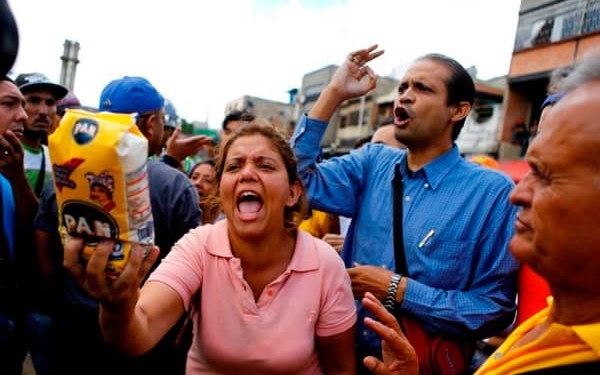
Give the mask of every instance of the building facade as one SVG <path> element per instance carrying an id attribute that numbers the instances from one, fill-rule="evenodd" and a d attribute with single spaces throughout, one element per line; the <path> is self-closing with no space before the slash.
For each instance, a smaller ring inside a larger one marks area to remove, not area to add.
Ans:
<path id="1" fill-rule="evenodd" d="M 546 97 L 550 75 L 557 69 L 576 65 L 587 53 L 600 47 L 600 0 L 522 0 L 519 14 L 519 18 L 508 78 L 508 88 L 505 100 L 505 114 L 501 137 L 503 145 L 500 155 L 501 158 L 515 157 L 514 148 L 510 146 L 513 141 L 513 131 L 516 123 L 523 122 L 534 129 L 540 116 L 540 107 Z"/>
<path id="2" fill-rule="evenodd" d="M 329 125 L 322 141 L 322 146 L 325 154 L 329 155 L 345 153 L 352 149 L 357 141 L 366 136 L 371 135 L 377 126 L 384 118 L 392 115 L 392 111 L 387 108 L 386 103 L 380 103 L 379 98 L 389 93 L 396 90 L 399 82 L 395 78 L 377 76 L 377 88 L 363 97 L 344 102 L 336 111 L 330 120 Z M 299 118 L 301 114 L 309 112 L 323 90 L 330 81 L 338 66 L 330 65 L 304 75 L 301 87 L 295 98 L 295 119 Z"/>
<path id="3" fill-rule="evenodd" d="M 503 102 L 505 90 L 503 87 L 506 81 L 506 77 L 502 77 L 488 81 L 482 81 L 475 79 L 475 87 L 476 91 L 473 106 L 457 139 L 456 142 L 461 154 L 468 155 L 486 154 L 497 158 L 500 148 L 500 135 L 502 127 L 504 111 Z"/>
<path id="4" fill-rule="evenodd" d="M 246 95 L 242 97 L 229 102 L 226 105 L 225 114 L 227 114 L 237 110 L 251 112 L 257 117 L 266 119 L 275 127 L 284 133 L 291 134 L 295 125 L 294 108 L 294 104 L 281 102 L 252 96 Z"/>

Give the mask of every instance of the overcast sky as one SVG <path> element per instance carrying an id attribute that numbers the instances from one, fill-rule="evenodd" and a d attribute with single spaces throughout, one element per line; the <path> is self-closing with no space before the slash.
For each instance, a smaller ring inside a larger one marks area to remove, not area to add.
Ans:
<path id="1" fill-rule="evenodd" d="M 339 64 L 349 51 L 376 43 L 387 52 L 371 64 L 376 74 L 386 75 L 420 55 L 431 52 L 443 53 L 455 58 L 466 67 L 476 65 L 479 78 L 485 79 L 507 74 L 518 18 L 519 0 L 219 0 L 212 1 L 176 0 L 9 0 L 20 30 L 20 51 L 12 74 L 40 71 L 58 82 L 64 39 L 77 40 L 81 46 L 74 91 L 84 104 L 97 106 L 100 92 L 109 81 L 127 75 L 140 75 L 150 80 L 164 96 L 171 99 L 182 116 L 189 120 L 208 120 L 210 127 L 218 127 L 223 117 L 225 103 L 246 94 L 287 102 L 289 89 L 300 86 L 304 74 L 330 64 Z"/>

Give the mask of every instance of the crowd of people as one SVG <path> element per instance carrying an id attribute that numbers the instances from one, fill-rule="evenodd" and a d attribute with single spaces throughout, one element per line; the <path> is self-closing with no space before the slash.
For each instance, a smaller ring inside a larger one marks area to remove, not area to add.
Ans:
<path id="1" fill-rule="evenodd" d="M 321 142 L 333 114 L 343 102 L 365 95 L 376 87 L 376 76 L 367 64 L 385 53 L 375 45 L 348 53 L 310 111 L 301 117 L 291 138 L 249 112 L 232 112 L 224 118 L 218 144 L 206 136 L 182 137 L 174 107 L 147 78 L 133 76 L 115 78 L 99 94 L 98 111 L 135 115 L 135 124 L 147 142 L 149 187 L 156 244 L 147 252 L 135 245 L 119 277 L 108 277 L 106 269 L 115 239 L 105 238 L 86 262 L 81 262 L 85 240 L 72 235 L 61 239 L 53 165 L 48 152 L 48 139 L 67 110 L 82 106 L 72 92 L 40 73 L 20 73 L 14 80 L 0 73 L 0 374 L 20 375 L 25 356 L 29 352 L 37 374 L 315 374 L 492 375 L 600 372 L 600 300 L 595 281 L 599 268 L 600 234 L 593 228 L 600 215 L 600 129 L 595 117 L 600 107 L 600 54 L 588 56 L 557 83 L 525 158 L 532 169 L 517 185 L 503 173 L 462 157 L 455 142 L 473 105 L 475 89 L 471 76 L 458 62 L 447 56 L 429 53 L 413 61 L 399 83 L 393 118 L 381 124 L 370 140 L 344 155 L 322 159 Z M 525 266 L 539 275 L 547 285 L 548 304 L 514 320 L 520 305 L 530 297 L 518 280 Z M 493 341 L 492 350 L 481 353 L 482 345 Z"/>

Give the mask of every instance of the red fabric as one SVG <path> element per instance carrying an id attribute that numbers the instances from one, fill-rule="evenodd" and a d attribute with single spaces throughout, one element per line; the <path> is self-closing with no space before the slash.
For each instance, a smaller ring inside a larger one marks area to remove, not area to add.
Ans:
<path id="1" fill-rule="evenodd" d="M 399 316 L 397 318 L 405 335 L 415 350 L 418 359 L 419 367 L 419 374 L 424 375 L 459 375 L 466 374 L 475 350 L 475 342 L 464 340 L 457 340 L 452 338 L 441 336 L 431 336 L 423 330 L 418 322 L 413 319 L 406 316 Z"/>
<path id="2" fill-rule="evenodd" d="M 525 160 L 520 159 L 518 160 L 508 160 L 500 162 L 499 169 L 511 177 L 515 183 L 518 183 L 523 176 L 531 169 Z"/>
<path id="3" fill-rule="evenodd" d="M 527 264 L 523 264 L 519 273 L 518 299 L 517 314 L 515 326 L 516 327 L 536 313 L 547 306 L 547 297 L 551 295 L 549 287 L 545 280 L 531 269 Z"/>

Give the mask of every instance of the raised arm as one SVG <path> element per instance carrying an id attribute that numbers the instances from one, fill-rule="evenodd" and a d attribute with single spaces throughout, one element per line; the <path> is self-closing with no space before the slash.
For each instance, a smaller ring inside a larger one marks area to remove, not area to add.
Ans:
<path id="1" fill-rule="evenodd" d="M 349 54 L 333 76 L 331 81 L 320 95 L 317 101 L 310 111 L 308 115 L 311 118 L 327 122 L 339 106 L 343 101 L 364 95 L 376 87 L 376 76 L 371 69 L 365 64 L 383 54 L 384 50 L 376 51 L 378 45 L 373 46 L 355 51 Z M 362 79 L 367 76 L 366 80 Z"/>
<path id="2" fill-rule="evenodd" d="M 187 137 L 180 137 L 181 133 L 181 128 L 176 128 L 171 136 L 166 142 L 166 150 L 165 154 L 161 156 L 160 160 L 170 166 L 181 170 L 181 164 L 184 160 L 187 157 L 196 155 L 199 151 L 214 144 L 214 142 L 210 137 L 203 135 L 199 135 Z"/>
<path id="3" fill-rule="evenodd" d="M 149 282 L 140 290 L 140 284 L 158 257 L 159 249 L 155 246 L 145 258 L 141 246 L 134 246 L 123 272 L 116 279 L 109 279 L 104 271 L 110 254 L 113 248 L 113 243 L 107 240 L 100 243 L 88 261 L 85 269 L 80 260 L 80 255 L 83 248 L 83 240 L 72 238 L 66 242 L 64 257 L 64 266 L 87 292 L 100 301 L 100 322 L 103 335 L 106 341 L 128 355 L 140 355 L 151 349 L 177 321 L 184 312 L 184 305 L 179 295 L 168 286 L 159 282 Z"/>
<path id="4" fill-rule="evenodd" d="M 327 127 L 327 122 L 340 104 L 346 100 L 366 94 L 376 86 L 376 77 L 371 69 L 364 64 L 381 55 L 384 51 L 375 51 L 377 44 L 368 48 L 355 51 L 349 54 L 333 76 L 331 81 L 323 91 L 307 116 L 302 116 L 290 141 L 298 162 L 297 169 L 311 202 L 311 207 L 324 211 L 341 215 L 351 216 L 354 211 L 354 205 L 357 193 L 356 188 L 364 179 L 364 172 L 363 163 L 368 163 L 368 155 L 363 155 L 347 157 L 333 157 L 322 163 L 318 163 L 321 152 L 321 143 Z"/>

